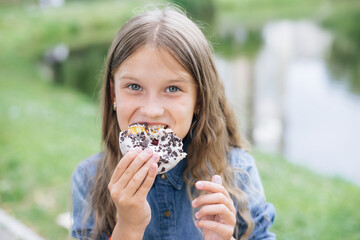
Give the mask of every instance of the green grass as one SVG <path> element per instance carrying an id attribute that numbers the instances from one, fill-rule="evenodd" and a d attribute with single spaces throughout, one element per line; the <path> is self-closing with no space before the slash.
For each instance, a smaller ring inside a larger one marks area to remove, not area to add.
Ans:
<path id="1" fill-rule="evenodd" d="M 273 203 L 277 211 L 276 220 L 272 230 L 278 235 L 279 239 L 320 239 L 333 240 L 342 239 L 360 239 L 360 211 L 358 211 L 360 200 L 360 189 L 352 184 L 338 178 L 331 178 L 319 175 L 303 167 L 291 164 L 280 156 L 271 156 L 259 153 L 254 153 L 258 167 L 261 174 L 268 201 Z"/>
<path id="2" fill-rule="evenodd" d="M 100 114 L 92 99 L 80 94 L 74 90 L 63 88 L 44 81 L 37 71 L 36 66 L 23 64 L 20 72 L 15 68 L 0 71 L 0 148 L 1 156 L 0 179 L 0 197 L 1 207 L 45 236 L 49 239 L 65 239 L 67 231 L 56 225 L 55 220 L 57 215 L 70 209 L 70 184 L 72 171 L 80 160 L 100 150 Z"/>

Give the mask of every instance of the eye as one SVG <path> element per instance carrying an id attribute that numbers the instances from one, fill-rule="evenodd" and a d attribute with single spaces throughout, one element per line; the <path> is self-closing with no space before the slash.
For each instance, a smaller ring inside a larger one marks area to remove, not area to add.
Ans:
<path id="1" fill-rule="evenodd" d="M 137 91 L 141 90 L 141 89 L 140 85 L 136 84 L 132 84 L 128 85 L 128 89 L 129 88 L 132 90 Z"/>
<path id="2" fill-rule="evenodd" d="M 174 86 L 171 86 L 167 88 L 166 91 L 167 92 L 176 92 L 180 90 L 178 87 Z"/>

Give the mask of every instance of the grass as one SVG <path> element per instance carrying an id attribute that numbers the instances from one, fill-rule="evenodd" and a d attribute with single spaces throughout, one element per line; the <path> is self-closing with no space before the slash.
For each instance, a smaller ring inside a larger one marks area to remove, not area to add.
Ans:
<path id="1" fill-rule="evenodd" d="M 79 3 L 72 3 L 67 7 L 40 12 L 30 8 L 0 8 L 0 24 L 1 34 L 0 43 L 2 47 L 0 55 L 0 207 L 48 239 L 66 239 L 68 232 L 55 223 L 56 215 L 71 210 L 70 184 L 72 171 L 81 160 L 100 150 L 100 113 L 94 99 L 77 91 L 52 83 L 37 62 L 45 49 L 59 42 L 65 42 L 73 49 L 109 41 L 120 24 L 132 13 L 131 9 L 139 3 L 134 0 L 133 5 L 117 2 L 112 4 L 95 2 L 86 3 L 86 9 Z M 275 205 L 277 211 L 276 222 L 272 229 L 280 239 L 360 239 L 360 213 L 357 209 L 360 201 L 360 189 L 355 186 L 340 179 L 325 177 L 314 173 L 309 170 L 290 163 L 281 157 L 254 152 L 267 195 L 267 199 Z M 244 9 L 244 16 L 251 20 L 256 18 L 246 14 Z M 245 3 L 256 5 L 254 1 L 241 1 Z M 224 4 L 230 1 L 218 1 Z"/>
<path id="2" fill-rule="evenodd" d="M 257 160 L 258 167 L 261 174 L 268 201 L 272 202 L 275 206 L 277 213 L 275 223 L 272 230 L 278 235 L 279 239 L 324 239 L 328 240 L 335 239 L 360 239 L 360 214 L 358 207 L 360 200 L 360 188 L 339 178 L 330 178 L 315 173 L 303 167 L 289 163 L 282 156 L 267 155 L 256 152 L 254 155 Z"/>
<path id="3" fill-rule="evenodd" d="M 81 160 L 100 149 L 99 136 L 100 119 L 98 110 L 91 99 L 73 90 L 54 85 L 49 82 L 45 82 L 33 66 L 24 63 L 20 71 L 13 69 L 2 70 L 0 76 L 0 126 L 0 147 L 1 157 L 0 180 L 0 197 L 1 207 L 30 226 L 49 239 L 65 239 L 68 232 L 55 224 L 55 219 L 58 214 L 69 210 L 71 197 L 70 192 L 71 175 L 77 163 Z"/>

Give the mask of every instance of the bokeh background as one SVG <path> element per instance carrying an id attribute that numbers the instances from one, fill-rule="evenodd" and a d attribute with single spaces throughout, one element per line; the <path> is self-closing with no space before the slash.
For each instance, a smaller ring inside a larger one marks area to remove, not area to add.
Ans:
<path id="1" fill-rule="evenodd" d="M 272 230 L 281 239 L 360 239 L 360 153 L 360 1 L 348 0 L 172 0 L 187 11 L 188 15 L 200 25 L 214 48 L 218 69 L 226 88 L 226 93 L 234 107 L 243 132 L 252 144 L 251 152 L 255 157 L 265 188 L 267 199 L 275 205 L 277 212 L 276 220 Z M 0 207 L 46 239 L 67 239 L 70 222 L 71 202 L 70 184 L 72 172 L 80 161 L 101 150 L 100 135 L 101 115 L 98 103 L 98 95 L 106 52 L 119 27 L 134 14 L 142 11 L 147 4 L 170 2 L 162 0 L 154 1 L 66 0 L 16 0 L 8 1 L 0 0 Z"/>

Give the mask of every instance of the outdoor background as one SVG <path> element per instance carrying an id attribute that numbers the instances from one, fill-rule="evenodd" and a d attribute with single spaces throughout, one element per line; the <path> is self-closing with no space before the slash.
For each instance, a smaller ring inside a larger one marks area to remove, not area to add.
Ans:
<path id="1" fill-rule="evenodd" d="M 235 109 L 242 130 L 252 142 L 251 152 L 255 158 L 262 178 L 268 201 L 274 203 L 277 213 L 275 223 L 271 230 L 281 239 L 360 239 L 360 152 L 360 1 L 350 0 L 189 0 L 175 1 L 188 12 L 189 16 L 201 25 L 216 53 L 216 62 L 228 96 Z M 98 104 L 98 94 L 106 52 L 119 27 L 129 18 L 143 9 L 151 1 L 41 0 L 37 1 L 25 0 L 0 1 L 0 208 L 16 218 L 47 239 L 66 239 L 68 235 L 69 213 L 71 209 L 71 197 L 70 188 L 72 172 L 80 161 L 101 150 L 100 138 L 101 116 Z M 162 3 L 167 2 L 159 0 L 150 3 Z"/>

